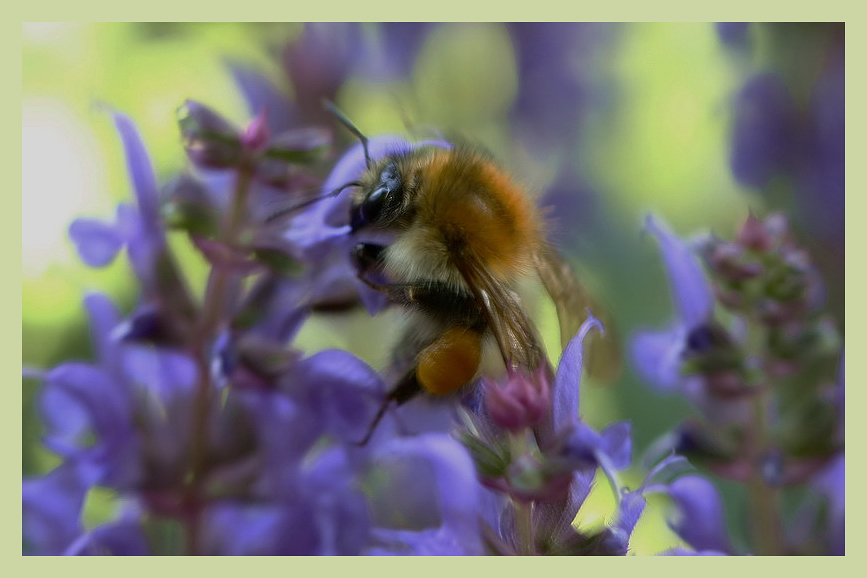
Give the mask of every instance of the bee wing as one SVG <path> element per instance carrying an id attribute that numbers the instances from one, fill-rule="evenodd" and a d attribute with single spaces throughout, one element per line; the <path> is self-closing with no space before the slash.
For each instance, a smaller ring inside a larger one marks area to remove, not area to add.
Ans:
<path id="1" fill-rule="evenodd" d="M 534 330 L 534 325 L 525 314 L 516 294 L 504 283 L 492 275 L 489 269 L 480 263 L 471 259 L 465 259 L 457 266 L 475 299 L 482 309 L 486 320 L 494 336 L 507 367 L 515 365 L 535 369 L 545 362 L 545 355 Z"/>
<path id="2" fill-rule="evenodd" d="M 578 331 L 581 325 L 587 318 L 588 309 L 604 324 L 606 335 L 590 334 L 585 346 L 588 352 L 585 358 L 588 374 L 603 381 L 613 381 L 619 374 L 622 361 L 614 324 L 606 308 L 600 305 L 577 278 L 572 269 L 555 248 L 545 243 L 536 255 L 536 270 L 549 296 L 555 305 L 560 329 L 561 344 L 564 347 Z"/>

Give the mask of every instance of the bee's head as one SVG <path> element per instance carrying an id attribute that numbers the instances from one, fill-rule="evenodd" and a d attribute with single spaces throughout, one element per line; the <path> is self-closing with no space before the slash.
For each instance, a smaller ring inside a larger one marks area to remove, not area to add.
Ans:
<path id="1" fill-rule="evenodd" d="M 393 159 L 388 159 L 379 171 L 374 173 L 374 183 L 363 188 L 361 194 L 354 199 L 350 214 L 350 225 L 353 232 L 367 227 L 382 228 L 391 224 L 400 216 L 404 202 L 404 183 L 399 170 L 397 162 Z"/>

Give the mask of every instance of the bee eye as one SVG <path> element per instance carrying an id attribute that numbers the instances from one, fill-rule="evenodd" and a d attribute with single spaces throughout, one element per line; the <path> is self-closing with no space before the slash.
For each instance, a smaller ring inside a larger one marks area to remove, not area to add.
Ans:
<path id="1" fill-rule="evenodd" d="M 384 225 L 391 221 L 397 214 L 402 200 L 402 183 L 395 164 L 389 163 L 380 175 L 380 179 L 373 191 L 369 193 L 359 205 L 353 208 L 351 216 L 351 227 L 353 231 L 368 225 Z"/>
<path id="2" fill-rule="evenodd" d="M 389 205 L 389 199 L 393 196 L 392 192 L 380 186 L 368 196 L 362 205 L 362 213 L 368 223 L 374 223 L 379 220 L 383 213 L 385 208 Z"/>

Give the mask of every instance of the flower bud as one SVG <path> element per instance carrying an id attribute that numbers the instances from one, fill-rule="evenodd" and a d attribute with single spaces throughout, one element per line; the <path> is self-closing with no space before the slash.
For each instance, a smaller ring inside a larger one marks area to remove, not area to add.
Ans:
<path id="1" fill-rule="evenodd" d="M 239 134 L 230 123 L 214 111 L 195 101 L 187 100 L 178 111 L 178 120 L 187 154 L 194 163 L 209 168 L 229 168 L 236 165 L 240 162 L 242 154 L 242 144 Z"/>
<path id="2" fill-rule="evenodd" d="M 220 224 L 220 213 L 204 185 L 189 175 L 183 175 L 173 180 L 165 187 L 164 195 L 167 199 L 161 208 L 161 212 L 166 225 L 170 228 L 183 230 L 193 235 L 211 238 L 217 235 Z"/>
<path id="3" fill-rule="evenodd" d="M 509 371 L 505 383 L 499 384 L 488 381 L 484 382 L 485 407 L 492 420 L 499 426 L 511 431 L 517 431 L 537 423 L 550 409 L 551 401 L 550 386 L 543 372 L 538 371 L 530 375 Z"/>
<path id="4" fill-rule="evenodd" d="M 762 252 L 767 251 L 771 248 L 773 239 L 770 234 L 766 229 L 763 222 L 757 218 L 753 214 L 749 214 L 746 220 L 737 234 L 736 239 L 736 243 L 745 248 Z"/>
<path id="5" fill-rule="evenodd" d="M 264 147 L 267 143 L 270 137 L 270 133 L 267 126 L 265 109 L 263 109 L 249 124 L 241 136 L 241 144 L 246 148 L 250 150 L 258 150 Z"/>

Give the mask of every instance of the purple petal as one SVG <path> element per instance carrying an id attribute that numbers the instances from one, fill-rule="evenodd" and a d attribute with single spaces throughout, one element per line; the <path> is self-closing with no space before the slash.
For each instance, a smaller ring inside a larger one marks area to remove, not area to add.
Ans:
<path id="1" fill-rule="evenodd" d="M 166 404 L 170 403 L 177 396 L 185 397 L 191 393 L 197 381 L 198 374 L 195 361 L 187 355 L 167 349 L 162 349 L 143 346 L 130 346 L 124 357 L 124 367 L 128 380 L 142 389 L 151 392 Z"/>
<path id="2" fill-rule="evenodd" d="M 132 413 L 132 399 L 124 387 L 99 369 L 83 363 L 67 363 L 52 369 L 47 375 L 40 402 L 40 410 L 47 428 L 45 444 L 59 453 L 72 459 L 81 459 L 99 482 L 115 487 L 126 487 L 139 477 L 140 471 L 138 440 Z M 88 433 L 94 435 L 96 439 L 92 443 L 87 440 Z"/>
<path id="3" fill-rule="evenodd" d="M 506 24 L 514 46 L 519 78 L 518 91 L 510 115 L 518 130 L 519 137 L 525 148 L 544 159 L 545 154 L 574 145 L 576 129 L 580 129 L 585 117 L 603 90 L 587 71 L 592 70 L 594 58 L 610 30 L 610 25 L 596 23 L 525 22 Z"/>
<path id="4" fill-rule="evenodd" d="M 229 63 L 228 66 L 235 82 L 241 90 L 246 102 L 249 114 L 254 117 L 263 110 L 267 112 L 267 124 L 272 134 L 277 134 L 293 127 L 296 121 L 296 113 L 291 102 L 268 78 L 258 72 L 237 63 Z"/>
<path id="5" fill-rule="evenodd" d="M 283 53 L 283 63 L 294 90 L 295 103 L 302 117 L 311 122 L 320 122 L 333 121 L 322 106 L 322 99 L 334 100 L 338 91 L 354 68 L 362 53 L 363 33 L 361 23 L 307 23 L 299 37 L 289 45 Z"/>
<path id="6" fill-rule="evenodd" d="M 696 550 L 713 550 L 723 552 L 731 552 L 725 521 L 723 504 L 716 488 L 710 481 L 698 476 L 691 475 L 679 478 L 670 484 L 668 491 L 679 511 L 679 517 L 670 524 L 673 530 L 685 541 Z"/>
<path id="7" fill-rule="evenodd" d="M 629 467 L 631 460 L 632 447 L 631 438 L 631 423 L 628 421 L 621 421 L 610 425 L 601 432 L 601 442 L 600 449 L 608 456 L 611 466 L 616 470 L 620 470 Z"/>
<path id="8" fill-rule="evenodd" d="M 670 330 L 659 332 L 646 331 L 637 333 L 632 337 L 630 345 L 631 358 L 640 375 L 653 386 L 665 391 L 672 391 L 680 384 L 680 375 L 681 355 L 685 346 L 685 334 L 682 328 L 676 327 Z"/>
<path id="9" fill-rule="evenodd" d="M 89 319 L 91 336 L 96 354 L 100 365 L 110 370 L 111 375 L 119 376 L 119 373 L 114 369 L 119 367 L 120 347 L 116 339 L 112 337 L 113 332 L 122 321 L 121 315 L 110 298 L 101 293 L 93 292 L 85 296 L 84 303 Z"/>
<path id="10" fill-rule="evenodd" d="M 113 261 L 123 244 L 123 239 L 114 225 L 93 218 L 80 218 L 73 221 L 69 228 L 69 234 L 75 245 L 81 259 L 88 265 L 92 267 L 105 267 Z"/>
<path id="11" fill-rule="evenodd" d="M 275 555 L 281 512 L 271 504 L 248 505 L 232 502 L 223 502 L 211 506 L 208 511 L 205 538 L 205 552 L 209 555 L 241 556 L 262 555 Z"/>
<path id="12" fill-rule="evenodd" d="M 358 358 L 343 350 L 326 350 L 300 361 L 293 370 L 290 387 L 295 391 L 299 391 L 307 401 L 306 405 L 317 409 L 321 418 L 325 420 L 325 427 L 331 432 L 349 441 L 357 441 L 362 438 L 375 413 L 378 400 L 385 389 L 379 374 Z"/>
<path id="13" fill-rule="evenodd" d="M 667 271 L 680 321 L 689 330 L 707 321 L 712 312 L 713 304 L 712 293 L 698 260 L 691 250 L 680 238 L 673 234 L 661 220 L 649 215 L 646 220 L 646 227 L 658 239 Z"/>
<path id="14" fill-rule="evenodd" d="M 584 322 L 576 335 L 570 340 L 561 357 L 554 380 L 552 402 L 554 431 L 558 431 L 578 420 L 579 393 L 583 358 L 583 341 L 592 328 L 604 333 L 604 328 L 599 320 L 591 315 Z"/>
<path id="15" fill-rule="evenodd" d="M 305 463 L 303 475 L 296 474 L 284 478 L 279 492 L 268 502 L 242 504 L 228 501 L 216 504 L 209 508 L 205 546 L 207 554 L 232 555 L 357 555 L 368 541 L 369 523 L 367 508 L 362 495 L 356 487 L 356 473 L 341 449 L 331 447 Z"/>
<path id="16" fill-rule="evenodd" d="M 381 447 L 377 454 L 380 459 L 398 459 L 417 456 L 426 459 L 431 465 L 437 488 L 437 493 L 442 523 L 438 529 L 418 532 L 396 531 L 380 533 L 384 537 L 388 534 L 394 540 L 402 542 L 405 549 L 403 553 L 422 555 L 476 555 L 482 552 L 478 521 L 479 488 L 473 463 L 465 448 L 457 441 L 445 434 L 425 434 L 411 438 L 396 438 Z"/>
<path id="17" fill-rule="evenodd" d="M 150 235 L 159 230 L 160 217 L 159 208 L 158 186 L 150 160 L 145 147 L 133 122 L 126 115 L 117 112 L 113 115 L 116 128 L 121 138 L 125 154 L 128 171 L 136 197 L 138 206 L 145 231 Z"/>
<path id="18" fill-rule="evenodd" d="M 264 485 L 268 492 L 278 493 L 283 486 L 286 478 L 294 476 L 304 456 L 322 435 L 324 424 L 317 411 L 301 407 L 282 393 L 269 391 L 263 392 L 256 391 L 245 394 L 243 398 L 253 416 L 259 442 L 263 456 L 265 472 Z"/>
<path id="19" fill-rule="evenodd" d="M 580 468 L 573 472 L 568 494 L 566 501 L 544 502 L 537 502 L 534 508 L 534 515 L 537 527 L 555 542 L 563 540 L 573 532 L 572 524 L 586 498 L 590 493 L 596 473 L 596 467 Z"/>
<path id="20" fill-rule="evenodd" d="M 106 435 L 110 437 L 130 427 L 131 401 L 119 387 L 102 370 L 86 364 L 73 362 L 60 365 L 51 370 L 47 375 L 42 404 L 46 422 L 49 426 L 63 423 L 68 411 L 73 407 L 78 407 L 85 411 L 89 423 L 97 433 Z M 61 398 L 54 397 L 56 393 L 62 393 Z"/>
<path id="21" fill-rule="evenodd" d="M 313 506 L 315 524 L 321 540 L 319 555 L 357 555 L 368 542 L 370 530 L 370 522 L 367 505 L 364 497 L 356 487 L 356 471 L 342 448 L 334 447 L 318 455 L 316 460 L 309 465 L 302 482 L 307 493 L 306 501 Z"/>
<path id="22" fill-rule="evenodd" d="M 43 477 L 24 479 L 22 486 L 23 503 L 22 514 L 24 549 L 24 554 L 47 555 L 60 555 L 79 537 L 83 529 L 80 520 L 81 510 L 88 487 L 76 465 L 66 462 Z"/>
<path id="23" fill-rule="evenodd" d="M 364 72 L 382 81 L 398 80 L 407 76 L 412 72 L 414 62 L 420 50 L 432 31 L 439 24 L 427 22 L 384 22 L 379 24 L 381 40 L 383 46 L 381 50 L 374 54 L 367 52 L 369 57 L 361 64 L 365 65 Z"/>
<path id="24" fill-rule="evenodd" d="M 619 509 L 618 513 L 617 526 L 628 534 L 632 533 L 645 507 L 646 501 L 641 492 L 632 492 L 626 491 L 621 497 Z"/>

